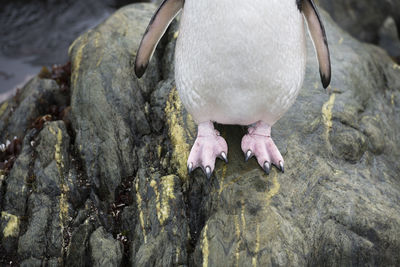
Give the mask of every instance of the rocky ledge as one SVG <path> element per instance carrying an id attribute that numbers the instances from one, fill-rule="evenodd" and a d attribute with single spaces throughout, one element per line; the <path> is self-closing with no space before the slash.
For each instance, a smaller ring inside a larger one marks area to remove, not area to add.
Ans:
<path id="1" fill-rule="evenodd" d="M 121 9 L 100 25 L 79 37 L 70 47 L 71 76 L 66 83 L 50 73 L 33 78 L 15 97 L 0 105 L 0 131 L 5 143 L 1 153 L 2 167 L 0 189 L 1 211 L 0 252 L 2 264 L 29 266 L 166 266 L 179 265 L 202 266 L 333 265 L 400 266 L 400 164 L 400 69 L 381 48 L 358 42 L 336 26 L 326 13 L 322 12 L 332 55 L 333 77 L 331 87 L 325 92 L 320 85 L 317 63 L 312 46 L 308 42 L 308 63 L 304 85 L 294 107 L 273 127 L 272 134 L 285 159 L 286 170 L 283 174 L 274 169 L 267 177 L 253 159 L 245 164 L 239 141 L 246 130 L 238 126 L 217 126 L 229 145 L 229 165 L 218 160 L 215 173 L 208 181 L 199 169 L 188 177 L 186 170 L 186 159 L 196 134 L 194 122 L 182 106 L 175 88 L 173 76 L 173 50 L 178 31 L 177 23 L 173 23 L 157 50 L 143 79 L 137 80 L 133 74 L 133 62 L 142 35 L 155 8 L 153 4 L 134 4 Z"/>

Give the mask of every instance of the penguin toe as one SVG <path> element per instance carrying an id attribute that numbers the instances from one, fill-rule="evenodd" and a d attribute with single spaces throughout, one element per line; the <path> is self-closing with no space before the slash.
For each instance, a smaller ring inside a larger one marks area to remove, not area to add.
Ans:
<path id="1" fill-rule="evenodd" d="M 279 162 L 279 167 L 282 173 L 284 173 L 284 165 L 282 161 Z"/>
<path id="2" fill-rule="evenodd" d="M 248 161 L 251 157 L 255 157 L 258 163 L 267 175 L 268 173 L 269 175 L 272 165 L 276 166 L 280 171 L 284 172 L 284 161 L 278 149 L 273 141 L 270 136 L 265 136 L 253 134 L 249 133 L 244 136 L 242 140 L 242 150 L 245 155 L 245 161 Z"/>
<path id="3" fill-rule="evenodd" d="M 205 136 L 199 136 L 197 137 L 189 155 L 187 163 L 188 171 L 189 174 L 193 172 L 196 168 L 200 167 L 208 179 L 210 178 L 214 170 L 215 166 L 215 162 L 216 158 L 219 158 L 227 163 L 228 163 L 228 155 L 227 157 L 228 149 L 227 144 L 225 140 L 220 136 L 216 133 L 215 135 Z"/>
<path id="4" fill-rule="evenodd" d="M 253 152 L 249 149 L 245 154 L 245 162 L 247 162 L 250 158 L 254 156 Z"/>
<path id="5" fill-rule="evenodd" d="M 224 163 L 228 163 L 228 159 L 226 153 L 224 152 L 222 152 L 219 157 L 220 158 L 226 162 Z"/>

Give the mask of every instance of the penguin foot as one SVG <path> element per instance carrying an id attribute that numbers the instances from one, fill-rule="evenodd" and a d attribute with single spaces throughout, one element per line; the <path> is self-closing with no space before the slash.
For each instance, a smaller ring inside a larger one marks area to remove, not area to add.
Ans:
<path id="1" fill-rule="evenodd" d="M 188 170 L 189 174 L 194 170 L 199 167 L 201 168 L 208 178 L 210 178 L 215 166 L 215 160 L 217 157 L 223 160 L 227 163 L 228 161 L 227 157 L 228 149 L 227 144 L 223 137 L 221 137 L 218 131 L 214 129 L 213 123 L 209 121 L 198 124 L 198 134 L 194 144 L 192 148 L 187 162 Z"/>
<path id="2" fill-rule="evenodd" d="M 245 155 L 245 160 L 248 161 L 251 157 L 255 156 L 259 164 L 268 175 L 272 164 L 274 165 L 284 173 L 284 161 L 282 156 L 271 137 L 271 127 L 264 122 L 258 121 L 256 124 L 248 129 L 248 133 L 242 138 L 241 145 L 242 150 Z"/>

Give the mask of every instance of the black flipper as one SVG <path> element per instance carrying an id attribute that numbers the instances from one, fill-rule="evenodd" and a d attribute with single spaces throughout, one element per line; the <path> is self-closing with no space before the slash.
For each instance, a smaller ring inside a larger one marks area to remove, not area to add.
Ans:
<path id="1" fill-rule="evenodd" d="M 183 8 L 184 0 L 164 0 L 153 16 L 141 41 L 139 48 L 137 52 L 135 63 L 135 73 L 138 78 L 142 77 L 154 52 L 157 45 L 163 35 L 172 21 L 179 12 Z"/>
<path id="2" fill-rule="evenodd" d="M 319 67 L 321 79 L 324 88 L 327 88 L 329 86 L 331 79 L 331 67 L 329 50 L 325 30 L 319 14 L 317 8 L 312 0 L 303 0 L 301 3 L 301 9 L 307 22 L 308 27 L 310 35 L 313 41 L 319 63 Z"/>

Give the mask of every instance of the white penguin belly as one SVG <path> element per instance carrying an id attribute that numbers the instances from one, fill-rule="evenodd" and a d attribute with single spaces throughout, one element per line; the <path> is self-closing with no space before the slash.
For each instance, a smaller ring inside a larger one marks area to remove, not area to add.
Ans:
<path id="1" fill-rule="evenodd" d="M 236 0 L 186 0 L 182 15 L 179 36 L 177 41 L 175 57 L 175 76 L 178 91 L 182 101 L 188 111 L 198 123 L 211 120 L 219 123 L 248 125 L 261 120 L 272 126 L 289 108 L 293 103 L 302 85 L 305 70 L 306 54 L 304 26 L 302 15 L 297 8 L 295 0 L 254 0 L 250 1 Z"/>

